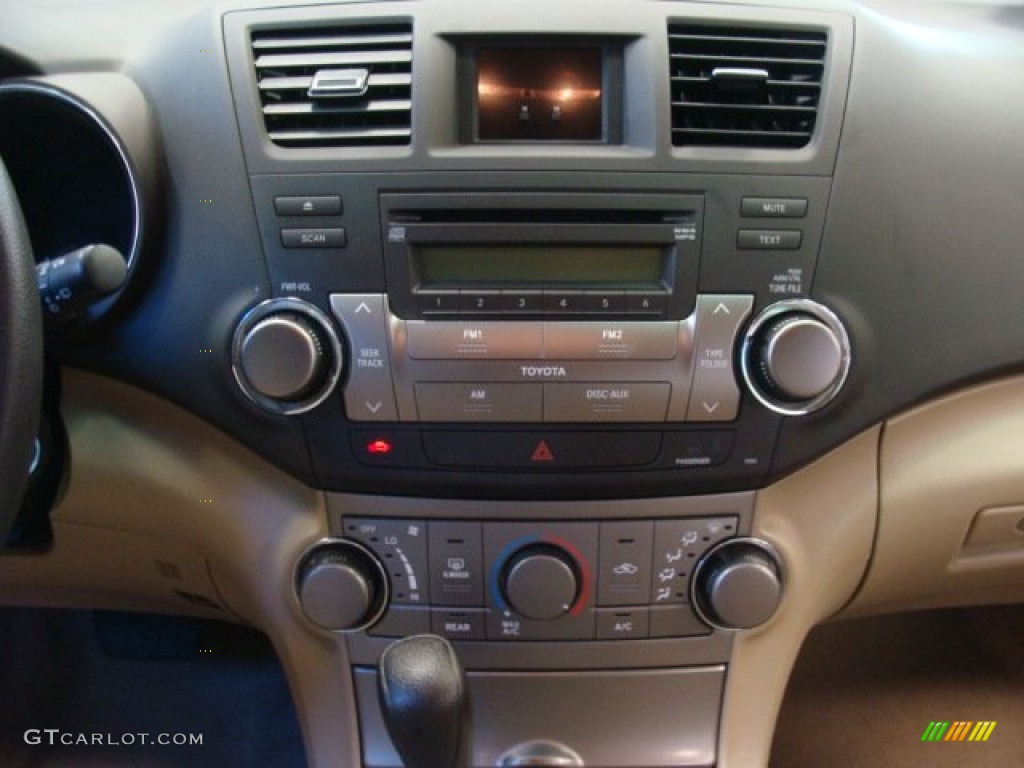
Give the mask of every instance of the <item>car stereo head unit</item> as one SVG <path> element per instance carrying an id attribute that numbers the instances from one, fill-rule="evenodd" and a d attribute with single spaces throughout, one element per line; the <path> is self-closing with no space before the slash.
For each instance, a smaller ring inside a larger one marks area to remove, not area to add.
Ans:
<path id="1" fill-rule="evenodd" d="M 700 195 L 649 194 L 617 195 L 518 192 L 513 194 L 483 193 L 382 194 L 380 199 L 391 312 L 404 319 L 440 319 L 467 318 L 504 320 L 614 318 L 638 320 L 679 320 L 694 310 L 699 262 L 703 199 Z"/>

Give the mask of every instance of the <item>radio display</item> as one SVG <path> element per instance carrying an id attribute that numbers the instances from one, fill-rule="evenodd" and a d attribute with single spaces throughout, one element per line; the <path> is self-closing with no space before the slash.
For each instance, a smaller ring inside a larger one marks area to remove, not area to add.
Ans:
<path id="1" fill-rule="evenodd" d="M 604 95 L 602 65 L 602 49 L 598 47 L 558 47 L 523 46 L 519 47 L 485 47 L 478 50 L 476 92 L 477 138 L 482 141 L 600 141 L 603 137 L 603 115 Z"/>
<path id="2" fill-rule="evenodd" d="M 581 286 L 635 288 L 660 288 L 663 283 L 664 247 L 650 246 L 560 245 L 556 246 L 514 245 L 424 245 L 415 250 L 414 257 L 421 288 L 473 286 L 478 287 L 505 286 Z"/>

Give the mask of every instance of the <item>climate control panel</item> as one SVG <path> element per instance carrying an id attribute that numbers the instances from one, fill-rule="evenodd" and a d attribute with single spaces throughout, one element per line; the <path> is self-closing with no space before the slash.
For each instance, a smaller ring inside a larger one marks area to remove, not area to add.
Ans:
<path id="1" fill-rule="evenodd" d="M 738 536 L 739 515 L 647 520 L 560 521 L 551 523 L 349 517 L 341 524 L 345 538 L 375 556 L 387 580 L 388 604 L 379 621 L 365 628 L 370 636 L 397 637 L 430 631 L 456 641 L 542 641 L 626 640 L 709 635 L 714 627 L 735 628 L 728 620 L 736 613 L 735 585 L 753 582 L 767 595 L 771 585 L 764 585 L 774 567 L 763 563 L 747 543 L 740 554 L 754 564 L 735 562 L 721 553 L 728 543 L 749 541 Z M 748 627 L 769 619 L 772 611 L 761 608 Z M 729 602 L 714 611 L 725 595 Z"/>

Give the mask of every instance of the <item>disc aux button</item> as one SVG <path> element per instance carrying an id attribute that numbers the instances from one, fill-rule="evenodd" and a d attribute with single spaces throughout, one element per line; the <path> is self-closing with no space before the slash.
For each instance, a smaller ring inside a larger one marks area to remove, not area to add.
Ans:
<path id="1" fill-rule="evenodd" d="M 672 385 L 666 382 L 597 382 L 593 383 L 544 383 L 544 421 L 549 422 L 661 422 L 665 420 Z"/>

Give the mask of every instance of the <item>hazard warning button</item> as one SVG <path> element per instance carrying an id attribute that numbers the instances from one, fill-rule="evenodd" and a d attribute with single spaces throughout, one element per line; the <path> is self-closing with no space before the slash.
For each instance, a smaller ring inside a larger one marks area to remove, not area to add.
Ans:
<path id="1" fill-rule="evenodd" d="M 662 438 L 661 432 L 608 432 L 562 431 L 546 433 L 533 431 L 485 432 L 430 430 L 423 433 L 424 448 L 429 462 L 435 465 L 460 468 L 553 471 L 568 469 L 642 468 L 654 464 L 660 453 Z"/>
<path id="2" fill-rule="evenodd" d="M 531 455 L 531 461 L 536 462 L 541 462 L 554 461 L 555 458 L 546 440 L 540 440 Z"/>

